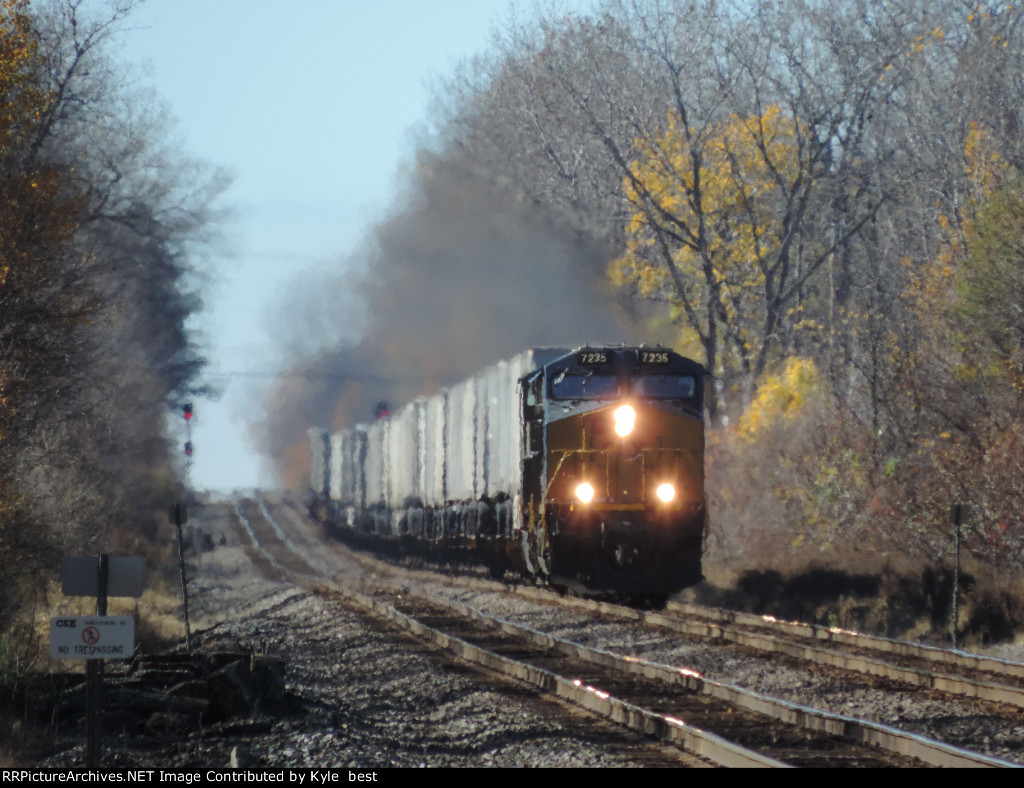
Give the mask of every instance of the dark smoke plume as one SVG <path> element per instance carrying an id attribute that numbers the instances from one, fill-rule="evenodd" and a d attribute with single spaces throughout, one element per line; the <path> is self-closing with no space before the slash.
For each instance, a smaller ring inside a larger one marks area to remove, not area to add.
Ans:
<path id="1" fill-rule="evenodd" d="M 424 155 L 409 187 L 406 205 L 376 227 L 361 273 L 317 284 L 317 298 L 289 306 L 290 314 L 307 313 L 307 325 L 325 323 L 309 313 L 313 300 L 348 311 L 363 330 L 358 336 L 300 361 L 278 379 L 267 399 L 266 435 L 257 436 L 287 487 L 303 485 L 308 464 L 306 430 L 313 425 L 337 429 L 372 420 L 375 403 L 386 399 L 394 408 L 530 347 L 642 340 L 626 309 L 604 287 L 609 250 L 553 223 L 539 211 L 496 192 L 476 178 L 463 176 L 455 167 Z M 310 338 L 302 336 L 300 345 L 311 346 Z M 324 297 L 324 287 L 338 295 Z"/>

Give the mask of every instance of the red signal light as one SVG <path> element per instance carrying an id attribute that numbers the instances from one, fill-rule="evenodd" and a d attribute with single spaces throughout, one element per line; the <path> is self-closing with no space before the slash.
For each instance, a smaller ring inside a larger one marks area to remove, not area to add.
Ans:
<path id="1" fill-rule="evenodd" d="M 183 411 L 185 420 L 188 421 L 191 419 L 193 411 L 191 403 L 183 405 Z"/>

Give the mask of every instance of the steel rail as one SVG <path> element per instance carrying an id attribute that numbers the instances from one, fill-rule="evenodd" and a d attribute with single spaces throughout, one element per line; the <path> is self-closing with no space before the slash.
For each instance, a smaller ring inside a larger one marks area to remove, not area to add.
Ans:
<path id="1" fill-rule="evenodd" d="M 770 653 L 775 653 L 827 666 L 895 680 L 914 686 L 1024 708 L 1024 688 L 924 669 L 897 665 L 878 658 L 830 649 L 786 639 L 776 635 L 740 631 L 731 625 L 708 622 L 689 621 L 661 613 L 648 612 L 643 615 L 643 621 L 683 634 L 705 636 Z"/>
<path id="2" fill-rule="evenodd" d="M 912 686 L 1024 708 L 1024 688 L 996 682 L 976 679 L 935 671 L 897 665 L 878 658 L 834 650 L 761 632 L 746 632 L 739 629 L 741 617 L 750 626 L 764 627 L 772 623 L 751 614 L 735 614 L 735 621 L 696 621 L 682 618 L 669 612 L 645 611 L 594 600 L 574 599 L 566 603 L 613 617 L 645 623 L 685 635 L 716 639 L 768 653 L 776 653 L 817 664 L 899 681 Z M 516 589 L 523 596 L 551 601 L 550 593 L 532 589 Z M 846 643 L 852 633 L 847 633 L 844 640 L 836 640 L 836 644 L 861 645 L 855 642 Z M 788 624 L 786 628 L 801 631 L 804 625 Z M 960 664 L 968 664 L 971 660 L 963 660 Z M 988 658 L 978 658 L 980 664 Z M 900 653 L 894 648 L 890 653 Z M 994 661 L 1002 664 L 1017 664 Z"/>
<path id="3" fill-rule="evenodd" d="M 767 757 L 681 721 L 615 698 L 594 688 L 539 667 L 510 659 L 428 626 L 388 604 L 347 586 L 331 584 L 329 588 L 406 631 L 460 658 L 481 666 L 490 671 L 522 681 L 645 735 L 651 735 L 720 766 L 741 768 L 762 767 L 787 768 L 787 764 Z"/>
<path id="4" fill-rule="evenodd" d="M 667 611 L 725 623 L 731 622 L 753 627 L 765 627 L 802 638 L 836 643 L 901 656 L 917 658 L 971 670 L 1024 679 L 1024 662 L 1002 659 L 974 654 L 962 650 L 945 648 L 919 643 L 894 639 L 833 627 L 829 627 L 803 622 L 781 620 L 773 617 L 683 603 L 669 602 L 666 607 Z"/>
<path id="5" fill-rule="evenodd" d="M 490 625 L 501 631 L 524 639 L 539 647 L 550 648 L 594 664 L 683 686 L 738 706 L 808 730 L 825 732 L 861 743 L 875 745 L 894 753 L 916 758 L 932 766 L 960 768 L 984 766 L 988 767 L 1021 768 L 1017 764 L 960 748 L 881 724 L 815 709 L 764 695 L 742 687 L 708 680 L 690 670 L 631 657 L 623 657 L 604 650 L 595 649 L 492 616 L 470 606 L 431 594 L 421 594 L 433 602 L 446 605 L 460 614 Z"/>

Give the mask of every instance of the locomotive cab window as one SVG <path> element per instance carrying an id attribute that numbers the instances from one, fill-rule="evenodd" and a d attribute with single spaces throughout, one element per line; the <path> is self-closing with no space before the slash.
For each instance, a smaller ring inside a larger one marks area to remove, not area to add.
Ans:
<path id="1" fill-rule="evenodd" d="M 694 376 L 662 375 L 646 375 L 632 378 L 632 390 L 635 395 L 641 397 L 665 399 L 692 399 L 696 392 L 696 382 Z"/>
<path id="2" fill-rule="evenodd" d="M 574 375 L 563 372 L 553 379 L 550 386 L 552 398 L 567 400 L 604 399 L 614 399 L 620 396 L 619 383 L 617 377 L 590 374 L 584 375 Z"/>

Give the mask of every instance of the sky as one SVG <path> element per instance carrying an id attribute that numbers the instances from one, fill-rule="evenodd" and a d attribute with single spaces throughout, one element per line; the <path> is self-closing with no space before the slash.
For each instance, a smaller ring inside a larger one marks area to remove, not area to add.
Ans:
<path id="1" fill-rule="evenodd" d="M 460 62 L 488 49 L 492 31 L 508 20 L 513 0 L 289 0 L 147 0 L 130 18 L 117 44 L 119 58 L 142 72 L 169 107 L 186 154 L 227 169 L 235 178 L 220 202 L 232 212 L 221 228 L 222 242 L 202 267 L 211 277 L 202 290 L 204 307 L 191 326 L 203 354 L 209 359 L 209 380 L 223 390 L 218 400 L 195 399 L 190 431 L 194 450 L 189 480 L 193 489 L 226 491 L 270 486 L 274 483 L 249 438 L 249 426 L 260 414 L 255 395 L 287 361 L 274 329 L 291 318 L 281 310 L 281 295 L 296 281 L 310 282 L 342 264 L 398 195 L 398 180 L 428 119 L 432 84 L 453 74 Z M 175 419 L 171 427 L 185 443 L 184 421 Z M 520 14 L 533 8 L 520 2 Z"/>

